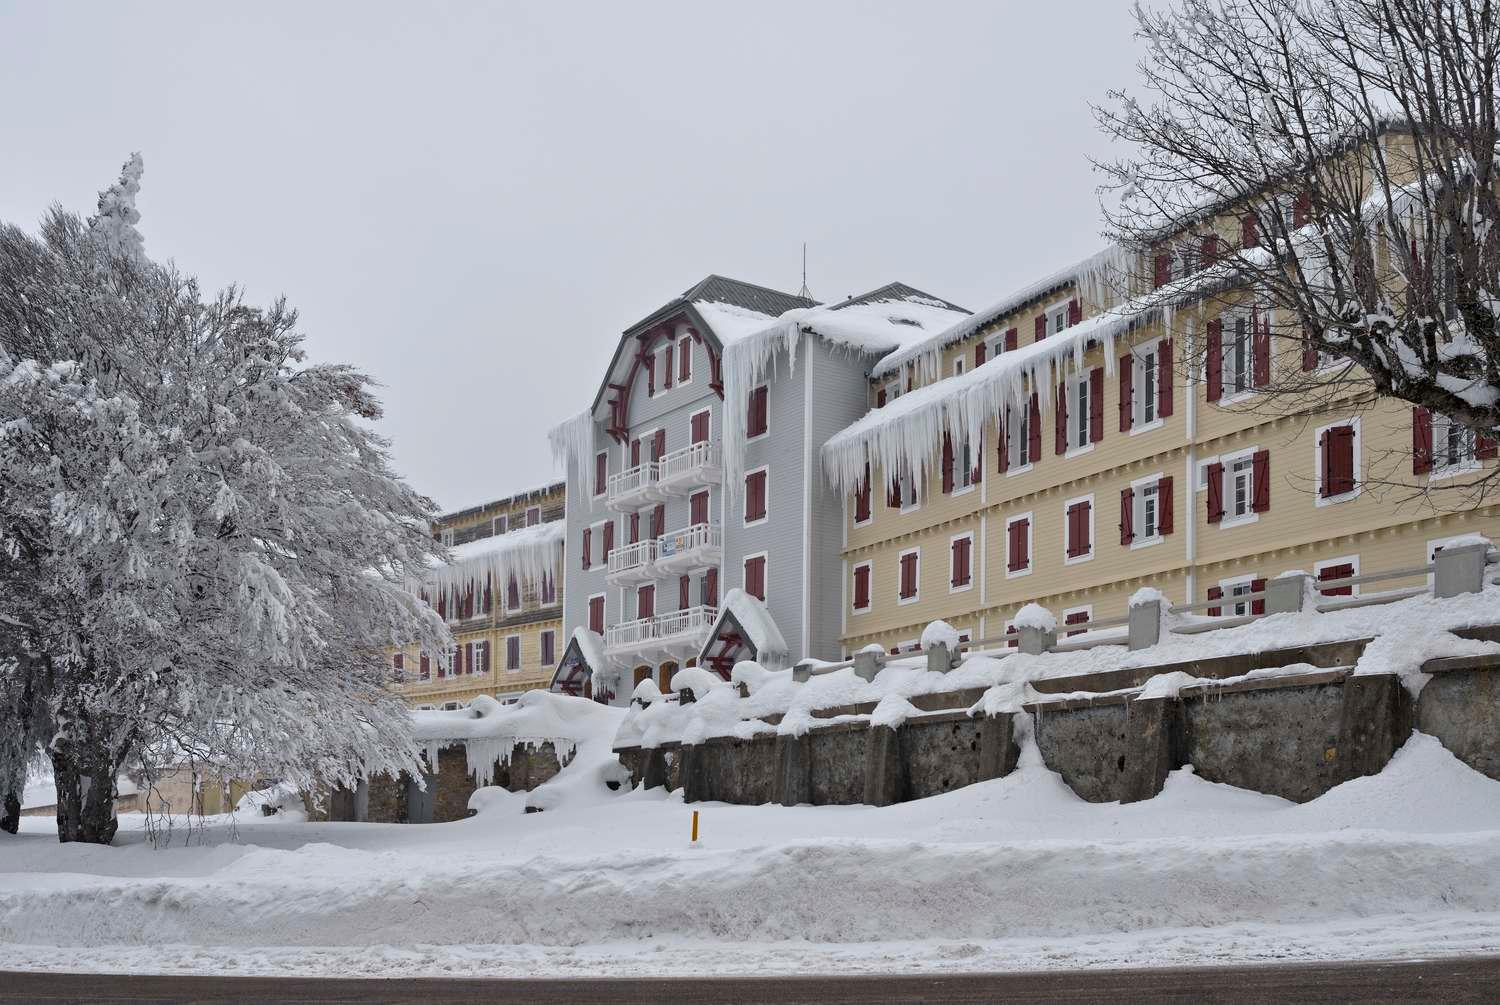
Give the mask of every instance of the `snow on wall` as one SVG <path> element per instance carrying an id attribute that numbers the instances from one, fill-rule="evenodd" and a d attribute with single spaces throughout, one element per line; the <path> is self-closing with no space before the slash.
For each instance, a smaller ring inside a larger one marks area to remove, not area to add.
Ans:
<path id="1" fill-rule="evenodd" d="M 596 739 L 608 742 L 620 725 L 624 711 L 582 698 L 535 690 L 524 693 L 515 703 L 505 705 L 485 695 L 474 698 L 468 707 L 457 710 L 419 710 L 411 712 L 414 738 L 424 747 L 427 763 L 435 768 L 439 749 L 459 744 L 465 746 L 468 770 L 480 786 L 491 785 L 495 763 L 507 764 L 515 746 L 520 743 L 537 745 L 551 741 L 560 760 L 571 755 L 580 744 Z"/>
<path id="2" fill-rule="evenodd" d="M 562 566 L 566 527 L 564 521 L 556 520 L 527 527 L 450 548 L 451 562 L 433 567 L 419 588 L 428 589 L 435 602 L 438 595 L 460 596 L 468 589 L 473 587 L 477 599 L 482 593 L 487 580 L 490 584 L 496 604 L 513 576 L 520 585 L 538 585 L 546 577 L 557 577 Z"/>

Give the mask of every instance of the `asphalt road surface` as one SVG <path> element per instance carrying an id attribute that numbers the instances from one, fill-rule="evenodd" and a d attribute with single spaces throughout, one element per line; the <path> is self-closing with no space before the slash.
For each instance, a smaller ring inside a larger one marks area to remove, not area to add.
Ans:
<path id="1" fill-rule="evenodd" d="M 988 975 L 634 979 L 361 979 L 0 973 L 0 1002 L 422 1002 L 524 1002 L 530 1005 L 586 1005 L 590 1003 L 773 1003 L 932 1002 L 1205 1002 L 1500 1002 L 1500 957 L 1418 961 L 1246 966 L 1242 967 L 1079 971 Z"/>

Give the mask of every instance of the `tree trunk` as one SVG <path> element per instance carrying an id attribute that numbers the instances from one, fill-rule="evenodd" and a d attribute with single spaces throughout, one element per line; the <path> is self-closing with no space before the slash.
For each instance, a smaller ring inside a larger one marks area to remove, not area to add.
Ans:
<path id="1" fill-rule="evenodd" d="M 117 772 L 124 759 L 124 751 L 117 752 L 91 738 L 82 742 L 73 741 L 54 744 L 52 759 L 57 795 L 57 828 L 60 842 L 111 843 L 118 827 L 115 806 Z"/>

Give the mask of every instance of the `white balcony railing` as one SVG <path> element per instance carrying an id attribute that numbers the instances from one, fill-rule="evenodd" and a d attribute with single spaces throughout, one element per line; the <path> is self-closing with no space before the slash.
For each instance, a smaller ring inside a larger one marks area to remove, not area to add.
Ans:
<path id="1" fill-rule="evenodd" d="M 608 556 L 606 576 L 611 582 L 639 581 L 651 578 L 659 544 L 656 540 L 646 540 L 640 542 L 615 548 Z"/>
<path id="2" fill-rule="evenodd" d="M 679 572 L 694 568 L 718 564 L 723 554 L 723 532 L 719 524 L 699 523 L 665 535 L 657 539 L 656 564 L 662 572 Z"/>
<path id="3" fill-rule="evenodd" d="M 658 462 L 650 461 L 610 476 L 607 485 L 607 504 L 613 508 L 630 508 L 642 501 L 653 497 L 656 490 L 658 475 Z"/>
<path id="4" fill-rule="evenodd" d="M 658 480 L 663 489 L 683 490 L 702 485 L 711 484 L 718 481 L 722 473 L 720 443 L 705 440 L 665 454 L 658 463 Z"/>
<path id="5" fill-rule="evenodd" d="M 659 654 L 663 656 L 680 656 L 702 645 L 717 618 L 717 607 L 701 605 L 606 627 L 605 640 L 606 652 L 623 658 L 638 657 L 648 654 Z"/>

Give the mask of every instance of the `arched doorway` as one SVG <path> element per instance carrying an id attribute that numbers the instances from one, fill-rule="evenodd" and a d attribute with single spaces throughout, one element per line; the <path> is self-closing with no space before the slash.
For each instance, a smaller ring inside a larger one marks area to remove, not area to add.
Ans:
<path id="1" fill-rule="evenodd" d="M 653 674 L 652 668 L 646 664 L 635 668 L 634 675 L 633 686 L 638 685 L 645 680 L 652 678 Z"/>
<path id="2" fill-rule="evenodd" d="M 677 672 L 679 668 L 678 664 L 671 661 L 661 664 L 658 673 L 658 687 L 663 694 L 670 692 L 670 683 L 672 678 Z"/>

